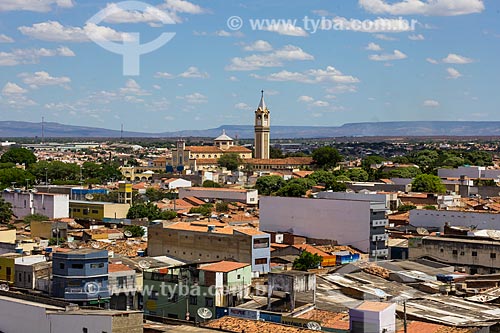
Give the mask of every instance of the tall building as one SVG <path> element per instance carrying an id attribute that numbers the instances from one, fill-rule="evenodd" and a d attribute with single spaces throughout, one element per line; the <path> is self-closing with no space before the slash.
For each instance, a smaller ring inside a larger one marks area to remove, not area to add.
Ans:
<path id="1" fill-rule="evenodd" d="M 255 159 L 269 159 L 270 155 L 270 112 L 265 103 L 264 98 L 264 91 L 262 91 L 261 99 L 258 107 L 255 113 L 255 125 L 254 127 L 255 139 L 254 143 L 255 147 Z"/>

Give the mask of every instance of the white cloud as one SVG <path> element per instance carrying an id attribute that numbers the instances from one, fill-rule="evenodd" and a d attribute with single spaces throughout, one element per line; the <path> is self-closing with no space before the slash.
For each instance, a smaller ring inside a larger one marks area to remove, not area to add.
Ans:
<path id="1" fill-rule="evenodd" d="M 26 11 L 43 12 L 47 12 L 51 11 L 52 7 L 70 8 L 74 5 L 72 0 L 0 0 L 0 11 Z"/>
<path id="2" fill-rule="evenodd" d="M 391 37 L 384 34 L 375 34 L 374 37 L 380 40 L 389 41 L 396 41 L 397 39 L 398 38 Z"/>
<path id="3" fill-rule="evenodd" d="M 167 72 L 159 72 L 155 73 L 154 77 L 157 78 L 167 79 L 171 79 L 175 78 L 175 75 L 173 75 Z"/>
<path id="4" fill-rule="evenodd" d="M 409 39 L 415 41 L 421 41 L 425 40 L 425 37 L 421 34 L 413 34 L 408 36 Z"/>
<path id="5" fill-rule="evenodd" d="M 375 43 L 371 42 L 365 47 L 366 50 L 373 51 L 382 51 L 382 50 L 381 46 Z"/>
<path id="6" fill-rule="evenodd" d="M 197 5 L 185 0 L 165 0 L 164 4 L 160 5 L 160 8 L 169 10 L 173 12 L 185 13 L 190 14 L 203 14 L 208 12 L 207 10 Z"/>
<path id="7" fill-rule="evenodd" d="M 160 85 L 156 85 L 156 84 L 152 86 L 153 88 L 157 90 L 161 90 L 162 89 Z"/>
<path id="8" fill-rule="evenodd" d="M 172 74 L 167 72 L 159 72 L 155 73 L 154 77 L 156 78 L 163 79 L 186 78 L 187 79 L 193 78 L 197 78 L 204 79 L 209 78 L 209 74 L 206 72 L 201 72 L 197 67 L 193 66 L 191 66 L 185 71 L 177 75 Z"/>
<path id="9" fill-rule="evenodd" d="M 232 58 L 230 64 L 226 66 L 226 70 L 233 71 L 244 71 L 255 70 L 266 67 L 279 67 L 283 66 L 285 61 L 295 61 L 299 60 L 303 61 L 308 60 L 314 60 L 313 56 L 307 53 L 297 46 L 289 45 L 283 46 L 283 48 L 270 53 L 266 53 L 256 54 L 241 58 L 241 57 Z"/>
<path id="10" fill-rule="evenodd" d="M 16 95 L 23 94 L 27 93 L 27 90 L 14 83 L 10 82 L 7 82 L 3 88 L 2 91 L 2 95 Z"/>
<path id="11" fill-rule="evenodd" d="M 426 107 L 433 107 L 431 108 L 439 107 L 440 105 L 440 103 L 438 101 L 434 100 L 426 100 L 423 102 L 423 106 Z"/>
<path id="12" fill-rule="evenodd" d="M 299 96 L 299 99 L 298 97 L 297 101 L 302 102 L 307 102 L 305 103 L 313 102 L 314 100 L 314 98 L 310 96 L 302 95 L 303 96 Z"/>
<path id="13" fill-rule="evenodd" d="M 143 11 L 132 11 L 124 10 L 119 6 L 115 3 L 108 3 L 103 13 L 104 18 L 103 22 L 114 23 L 148 23 L 153 26 L 156 26 L 164 24 L 174 24 L 175 22 L 174 18 L 171 18 L 166 12 L 159 9 L 153 6 L 149 6 Z"/>
<path id="14" fill-rule="evenodd" d="M 37 49 L 16 49 L 10 52 L 0 52 L 0 66 L 15 66 L 21 64 L 33 64 L 38 63 L 41 57 L 47 57 L 64 56 L 62 57 L 74 56 L 73 51 L 66 47 L 60 47 L 56 49 L 47 49 L 43 48 Z"/>
<path id="15" fill-rule="evenodd" d="M 345 75 L 334 67 L 332 66 L 327 66 L 326 69 L 314 69 L 308 70 L 304 72 L 292 72 L 285 70 L 275 73 L 269 75 L 264 77 L 253 74 L 252 77 L 272 81 L 284 82 L 285 81 L 292 81 L 304 83 L 332 83 L 347 84 L 358 83 L 359 79 L 353 76 Z"/>
<path id="16" fill-rule="evenodd" d="M 374 14 L 407 15 L 417 15 L 415 14 L 430 16 L 452 16 L 478 13 L 482 12 L 485 8 L 482 0 L 406 0 L 398 2 L 388 3 L 384 0 L 359 0 L 359 5 L 367 11 Z"/>
<path id="17" fill-rule="evenodd" d="M 312 106 L 319 107 L 326 107 L 330 105 L 329 103 L 325 101 L 317 100 L 312 103 Z"/>
<path id="18" fill-rule="evenodd" d="M 15 41 L 12 38 L 4 34 L 0 34 L 0 43 L 12 43 Z"/>
<path id="19" fill-rule="evenodd" d="M 228 80 L 233 82 L 237 82 L 240 80 L 238 78 L 234 76 L 230 76 Z"/>
<path id="20" fill-rule="evenodd" d="M 121 88 L 119 90 L 122 95 L 130 95 L 143 96 L 150 95 L 150 93 L 142 89 L 138 83 L 134 80 L 129 78 L 126 82 L 125 87 Z"/>
<path id="21" fill-rule="evenodd" d="M 91 23 L 86 24 L 83 28 L 80 27 L 64 26 L 60 23 L 56 21 L 49 21 L 33 24 L 31 27 L 27 26 L 22 26 L 17 29 L 24 35 L 40 40 L 55 42 L 91 42 L 90 36 L 95 40 L 110 41 L 130 41 L 134 39 L 134 37 L 127 33 L 122 33 L 108 27 L 101 26 Z"/>
<path id="22" fill-rule="evenodd" d="M 296 26 L 290 23 L 289 23 L 281 22 L 283 23 L 270 24 L 265 26 L 260 30 L 266 31 L 275 32 L 281 35 L 293 36 L 300 37 L 304 37 L 308 36 L 308 34 L 302 27 Z"/>
<path id="23" fill-rule="evenodd" d="M 206 72 L 200 72 L 198 68 L 193 66 L 191 66 L 184 72 L 178 75 L 178 77 L 185 78 L 198 78 L 205 79 L 209 77 L 209 74 Z"/>
<path id="24" fill-rule="evenodd" d="M 438 60 L 431 58 L 426 58 L 426 61 L 432 64 L 437 64 L 439 63 Z"/>
<path id="25" fill-rule="evenodd" d="M 252 107 L 245 103 L 241 102 L 236 104 L 235 103 L 234 108 L 241 110 L 251 110 L 252 108 Z"/>
<path id="26" fill-rule="evenodd" d="M 336 86 L 327 88 L 326 91 L 331 94 L 354 93 L 357 92 L 357 87 L 354 85 L 337 84 Z"/>
<path id="27" fill-rule="evenodd" d="M 447 78 L 450 79 L 457 79 L 461 77 L 462 75 L 459 71 L 453 68 L 450 67 L 446 69 L 446 70 L 448 74 Z"/>
<path id="28" fill-rule="evenodd" d="M 33 89 L 39 88 L 41 86 L 50 86 L 55 85 L 60 86 L 65 88 L 69 88 L 68 84 L 72 81 L 69 77 L 61 76 L 63 77 L 53 77 L 48 73 L 44 71 L 40 71 L 33 73 L 21 73 L 19 76 L 25 84 L 29 85 Z"/>
<path id="29" fill-rule="evenodd" d="M 451 54 L 453 53 L 449 54 L 448 55 L 448 56 L 442 60 L 443 63 L 454 64 L 466 64 L 474 62 L 472 61 L 474 60 L 457 54 Z"/>
<path id="30" fill-rule="evenodd" d="M 272 45 L 268 42 L 263 40 L 258 40 L 253 43 L 249 45 L 244 46 L 243 49 L 243 50 L 248 51 L 265 52 L 272 51 L 273 49 Z"/>
<path id="31" fill-rule="evenodd" d="M 370 54 L 369 59 L 373 61 L 386 61 L 401 60 L 407 58 L 407 55 L 402 52 L 398 50 L 394 50 L 392 54 L 377 54 L 371 55 Z"/>
<path id="32" fill-rule="evenodd" d="M 200 93 L 197 92 L 183 96 L 178 96 L 175 98 L 179 99 L 184 100 L 188 103 L 191 104 L 201 104 L 206 103 L 208 102 L 208 98 L 204 95 Z"/>

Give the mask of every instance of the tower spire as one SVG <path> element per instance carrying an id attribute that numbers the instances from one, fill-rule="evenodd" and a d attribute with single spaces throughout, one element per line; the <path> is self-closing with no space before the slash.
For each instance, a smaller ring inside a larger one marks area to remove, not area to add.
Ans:
<path id="1" fill-rule="evenodd" d="M 266 105 L 264 99 L 264 90 L 261 90 L 261 98 L 258 108 L 260 108 L 263 112 L 266 108 Z"/>

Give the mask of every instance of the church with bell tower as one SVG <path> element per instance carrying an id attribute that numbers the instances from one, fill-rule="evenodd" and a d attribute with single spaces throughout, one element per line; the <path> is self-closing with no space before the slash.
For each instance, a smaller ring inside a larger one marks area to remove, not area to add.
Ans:
<path id="1" fill-rule="evenodd" d="M 255 159 L 270 159 L 270 112 L 265 103 L 264 96 L 264 91 L 262 90 L 261 100 L 255 113 L 254 138 L 255 155 Z"/>

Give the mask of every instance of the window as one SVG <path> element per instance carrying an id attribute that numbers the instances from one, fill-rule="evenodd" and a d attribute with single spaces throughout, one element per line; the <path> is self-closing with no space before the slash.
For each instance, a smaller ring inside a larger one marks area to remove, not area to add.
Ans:
<path id="1" fill-rule="evenodd" d="M 82 332 L 84 333 L 88 333 L 88 329 L 84 327 L 83 329 L 82 327 Z"/>
<path id="2" fill-rule="evenodd" d="M 269 239 L 267 238 L 255 238 L 253 242 L 253 247 L 254 249 L 267 248 L 269 247 Z"/>
<path id="3" fill-rule="evenodd" d="M 240 278 L 241 280 L 241 275 L 239 273 L 237 276 L 238 281 Z"/>
<path id="4" fill-rule="evenodd" d="M 104 263 L 94 263 L 89 266 L 93 269 L 99 268 L 103 268 L 104 267 Z"/>
<path id="5" fill-rule="evenodd" d="M 496 259 L 496 253 L 490 253 L 490 258 L 492 259 Z"/>
<path id="6" fill-rule="evenodd" d="M 263 265 L 267 264 L 267 258 L 262 258 L 258 259 L 255 259 L 255 265 Z"/>
<path id="7" fill-rule="evenodd" d="M 64 269 L 65 268 L 65 264 L 63 263 L 59 263 L 59 267 L 60 269 Z"/>
<path id="8" fill-rule="evenodd" d="M 98 214 L 98 210 L 94 210 L 96 209 L 92 210 L 92 214 Z"/>
<path id="9" fill-rule="evenodd" d="M 118 288 L 123 288 L 126 284 L 126 277 L 117 277 L 117 282 Z"/>
<path id="10" fill-rule="evenodd" d="M 472 255 L 473 257 L 477 257 L 477 251 L 472 251 Z"/>
<path id="11" fill-rule="evenodd" d="M 82 264 L 73 264 L 72 263 L 71 268 L 76 269 L 83 269 L 84 265 Z"/>
<path id="12" fill-rule="evenodd" d="M 214 303 L 213 304 L 214 299 L 211 297 L 205 297 L 205 306 L 208 307 L 213 307 Z"/>
<path id="13" fill-rule="evenodd" d="M 197 298 L 198 300 L 197 296 L 189 296 L 189 304 L 192 305 L 197 305 Z"/>
<path id="14" fill-rule="evenodd" d="M 464 256 L 465 254 L 464 250 L 463 252 L 462 250 L 460 253 L 461 256 Z"/>

